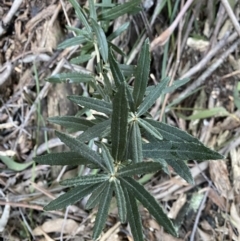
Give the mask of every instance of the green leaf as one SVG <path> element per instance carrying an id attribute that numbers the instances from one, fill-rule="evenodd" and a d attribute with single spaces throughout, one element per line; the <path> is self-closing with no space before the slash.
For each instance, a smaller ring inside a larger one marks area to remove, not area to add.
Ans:
<path id="1" fill-rule="evenodd" d="M 196 138 L 192 136 L 186 132 L 181 130 L 180 129 L 173 126 L 171 126 L 162 122 L 160 122 L 153 120 L 149 119 L 145 119 L 145 121 L 147 121 L 149 123 L 159 131 L 163 137 L 164 140 L 174 141 L 181 142 L 191 142 L 202 145 L 202 143 Z"/>
<path id="2" fill-rule="evenodd" d="M 176 230 L 175 229 L 171 221 L 164 212 L 156 200 L 149 192 L 145 190 L 145 188 L 133 179 L 128 177 L 123 177 L 125 178 L 119 178 L 121 179 L 121 183 L 128 189 L 128 193 L 130 193 L 142 203 L 143 205 L 156 220 L 160 225 L 164 227 L 164 229 L 172 235 L 177 236 Z"/>
<path id="3" fill-rule="evenodd" d="M 88 61 L 92 58 L 92 55 L 88 54 L 86 55 L 82 55 L 78 57 L 74 58 L 73 57 L 70 61 L 71 64 L 79 64 L 84 63 Z"/>
<path id="4" fill-rule="evenodd" d="M 94 164 L 95 164 L 104 170 L 106 170 L 106 168 L 103 163 L 103 161 L 100 155 L 94 151 L 92 150 L 86 145 L 80 141 L 65 134 L 57 131 L 56 132 L 57 137 L 69 147 L 72 151 L 76 152 L 88 161 Z"/>
<path id="5" fill-rule="evenodd" d="M 81 35 L 82 36 L 76 36 L 71 38 L 64 41 L 58 45 L 58 49 L 65 49 L 69 47 L 74 46 L 80 45 L 86 42 L 87 40 L 85 36 Z"/>
<path id="6" fill-rule="evenodd" d="M 166 87 L 169 81 L 169 78 L 165 78 L 159 83 L 158 84 L 145 98 L 139 107 L 138 112 L 137 111 L 138 116 L 140 116 L 146 113 L 150 107 L 154 104 L 157 99 L 159 98 L 163 91 Z"/>
<path id="7" fill-rule="evenodd" d="M 161 141 L 163 138 L 160 132 L 153 126 L 148 122 L 143 119 L 139 118 L 138 117 L 138 122 L 140 126 L 146 130 L 146 131 L 157 139 Z"/>
<path id="8" fill-rule="evenodd" d="M 119 64 L 120 69 L 122 72 L 124 76 L 131 77 L 134 75 L 135 75 L 136 71 L 136 67 L 137 66 L 133 65 Z"/>
<path id="9" fill-rule="evenodd" d="M 70 205 L 75 203 L 80 200 L 84 197 L 93 192 L 94 189 L 98 187 L 98 183 L 94 185 L 78 186 L 72 189 L 66 193 L 60 196 L 56 199 L 52 201 L 47 205 L 44 208 L 45 211 L 49 211 L 53 210 L 62 209 Z"/>
<path id="10" fill-rule="evenodd" d="M 87 36 L 89 36 L 89 32 L 84 29 L 80 29 L 76 27 L 70 26 L 66 26 L 67 29 L 76 33 L 76 35 L 81 36 L 89 37 Z"/>
<path id="11" fill-rule="evenodd" d="M 130 24 L 130 22 L 125 22 L 124 24 L 117 28 L 117 30 L 110 34 L 107 38 L 108 41 L 111 41 L 117 37 L 126 30 L 127 30 Z"/>
<path id="12" fill-rule="evenodd" d="M 101 15 L 100 18 L 103 20 L 114 20 L 119 17 L 127 13 L 132 14 L 130 13 L 135 13 L 136 9 L 136 8 L 141 2 L 141 0 L 132 0 L 126 3 L 122 4 L 121 4 L 108 10 L 104 10 Z"/>
<path id="13" fill-rule="evenodd" d="M 164 94 L 173 92 L 175 90 L 183 85 L 184 85 L 190 81 L 190 78 L 183 78 L 185 79 L 175 80 L 171 86 L 165 88 L 165 90 L 163 92 Z"/>
<path id="14" fill-rule="evenodd" d="M 131 229 L 132 234 L 134 239 L 134 241 L 144 241 L 142 227 L 141 219 L 137 204 L 136 200 L 134 196 L 131 192 L 129 192 L 127 188 L 123 188 L 123 189 L 125 196 L 127 208 L 127 218 L 129 222 Z"/>
<path id="15" fill-rule="evenodd" d="M 90 14 L 90 18 L 95 19 L 93 20 L 97 21 L 97 16 L 95 6 L 94 0 L 89 0 L 89 6 Z"/>
<path id="16" fill-rule="evenodd" d="M 103 59 L 105 63 L 108 61 L 108 45 L 107 41 L 106 36 L 103 30 L 94 19 L 91 19 L 93 29 L 95 33 L 97 38 L 97 42 L 99 49 L 100 52 Z"/>
<path id="17" fill-rule="evenodd" d="M 240 110 L 240 100 L 238 91 L 237 87 L 236 89 L 235 87 L 233 91 L 234 103 L 238 110 Z M 238 84 L 239 86 L 239 83 Z"/>
<path id="18" fill-rule="evenodd" d="M 22 171 L 26 169 L 34 163 L 32 161 L 27 163 L 18 163 L 16 162 L 11 158 L 7 156 L 0 155 L 0 158 L 3 163 L 11 170 L 16 171 Z"/>
<path id="19" fill-rule="evenodd" d="M 113 77 L 114 81 L 116 86 L 119 87 L 120 84 L 126 81 L 125 80 L 125 79 L 120 69 L 118 64 L 115 59 L 112 53 L 112 51 L 110 48 L 109 55 L 109 61 L 110 67 Z"/>
<path id="20" fill-rule="evenodd" d="M 103 174 L 97 174 L 93 175 L 89 175 L 76 177 L 77 178 L 68 179 L 61 181 L 60 184 L 64 186 L 81 185 L 95 184 L 103 182 L 109 179 L 109 175 Z"/>
<path id="21" fill-rule="evenodd" d="M 162 169 L 166 174 L 170 176 L 170 174 L 167 162 L 163 159 L 161 158 L 157 158 L 159 159 L 154 159 L 156 163 L 157 162 L 160 163 L 162 165 Z M 142 184 L 144 183 L 138 182 Z"/>
<path id="22" fill-rule="evenodd" d="M 88 161 L 76 152 L 64 152 L 60 153 L 52 153 L 40 156 L 34 157 L 34 161 L 35 161 L 38 163 L 48 165 L 84 165 L 88 164 Z"/>
<path id="23" fill-rule="evenodd" d="M 83 24 L 86 28 L 86 29 L 90 34 L 91 32 L 91 28 L 89 24 L 87 19 L 85 17 L 81 7 L 80 6 L 76 0 L 69 0 L 72 5 L 74 8 L 76 12 L 76 14 L 78 18 Z"/>
<path id="24" fill-rule="evenodd" d="M 85 209 L 87 209 L 88 210 L 93 208 L 99 203 L 101 195 L 102 195 L 103 191 L 106 187 L 106 185 L 110 182 L 108 181 L 101 183 L 93 192 L 89 198 L 86 204 Z"/>
<path id="25" fill-rule="evenodd" d="M 100 143 L 100 148 L 101 146 L 103 159 L 105 161 L 105 165 L 111 174 L 114 174 L 115 170 L 114 169 L 114 160 L 105 144 L 104 143 Z"/>
<path id="26" fill-rule="evenodd" d="M 134 83 L 133 96 L 135 103 L 136 108 L 141 104 L 145 93 L 149 77 L 150 67 L 150 56 L 149 45 L 149 41 L 147 38 L 142 48 L 141 53 L 140 51 L 140 56 L 138 60 L 136 72 L 135 79 Z"/>
<path id="27" fill-rule="evenodd" d="M 127 176 L 129 177 L 135 175 L 139 175 L 143 174 L 152 173 L 156 172 L 162 169 L 163 166 L 160 163 L 156 162 L 142 162 L 140 163 L 134 163 L 126 166 L 120 169 L 117 173 L 117 174 L 119 177 L 123 177 Z"/>
<path id="28" fill-rule="evenodd" d="M 213 160 L 224 159 L 224 156 L 223 156 L 212 150 L 208 148 L 203 145 L 199 145 L 194 143 L 188 142 L 181 142 L 165 141 L 161 141 L 161 142 L 145 144 L 143 146 L 143 156 L 146 157 L 155 159 L 156 158 L 162 158 L 166 160 L 167 162 L 167 159 L 180 160 L 196 160 L 200 161 L 207 160 Z"/>
<path id="29" fill-rule="evenodd" d="M 112 121 L 111 126 L 112 148 L 112 155 L 114 159 L 114 160 L 119 161 L 124 157 L 125 153 L 127 138 L 128 116 L 128 105 L 126 91 L 126 84 L 122 83 L 119 87 L 113 101 L 113 106 Z"/>
<path id="30" fill-rule="evenodd" d="M 189 183 L 193 185 L 194 185 L 194 181 L 190 171 L 188 167 L 184 161 L 180 160 L 176 161 L 172 159 L 167 159 L 165 160 L 175 171 L 175 172 Z"/>
<path id="31" fill-rule="evenodd" d="M 135 106 L 133 96 L 131 91 L 129 87 L 129 85 L 125 86 L 128 88 L 126 88 L 128 101 L 131 112 L 133 112 L 134 114 L 135 110 Z"/>
<path id="32" fill-rule="evenodd" d="M 112 104 L 108 102 L 98 99 L 95 98 L 82 96 L 72 95 L 73 96 L 68 96 L 68 99 L 74 102 L 75 103 L 88 108 L 91 109 L 107 114 L 107 115 L 112 113 Z"/>
<path id="33" fill-rule="evenodd" d="M 117 46 L 109 41 L 108 42 L 109 47 L 111 47 L 111 49 L 115 51 L 117 53 L 123 56 L 127 55 Z"/>
<path id="34" fill-rule="evenodd" d="M 89 74 L 87 74 L 76 72 L 70 73 L 72 72 L 67 72 L 69 73 L 65 73 L 57 74 L 46 79 L 46 81 L 50 82 L 51 83 L 60 83 L 64 82 L 75 83 L 80 83 L 91 82 L 93 80 L 93 76 Z"/>
<path id="35" fill-rule="evenodd" d="M 101 138 L 107 136 L 110 132 L 110 130 L 111 120 L 109 119 L 96 124 L 85 131 L 77 137 L 78 140 L 83 142 L 92 140 L 92 139 L 97 137 Z"/>
<path id="36" fill-rule="evenodd" d="M 125 223 L 126 221 L 127 210 L 126 207 L 126 202 L 123 190 L 119 180 L 115 178 L 113 182 L 114 184 L 114 189 L 117 201 L 118 211 L 118 213 L 121 223 Z"/>
<path id="37" fill-rule="evenodd" d="M 109 182 L 106 187 L 102 194 L 100 199 L 99 206 L 100 207 L 97 214 L 93 231 L 93 239 L 95 240 L 98 238 L 102 231 L 105 225 L 106 220 L 107 218 L 111 200 L 112 198 L 113 187 L 112 182 Z"/>
<path id="38" fill-rule="evenodd" d="M 112 96 L 113 89 L 112 91 L 112 85 L 109 78 L 107 74 L 103 72 L 103 74 L 104 80 L 103 78 L 104 81 L 105 89 L 109 97 Z"/>
<path id="39" fill-rule="evenodd" d="M 200 110 L 196 113 L 192 115 L 187 117 L 182 115 L 181 114 L 181 118 L 182 118 L 186 120 L 195 120 L 204 119 L 216 116 L 228 116 L 231 114 L 223 107 L 214 107 L 210 109 Z"/>
<path id="40" fill-rule="evenodd" d="M 88 129 L 90 127 L 94 125 L 95 124 L 91 121 L 84 118 L 72 116 L 58 116 L 54 117 L 51 117 L 47 119 L 52 123 L 54 123 L 62 126 L 76 132 L 77 131 L 84 131 Z"/>
<path id="41" fill-rule="evenodd" d="M 136 163 L 142 162 L 143 158 L 142 153 L 142 140 L 139 126 L 137 122 L 135 121 L 133 121 L 130 126 L 129 130 L 128 147 L 128 158 L 132 160 L 135 164 Z"/>

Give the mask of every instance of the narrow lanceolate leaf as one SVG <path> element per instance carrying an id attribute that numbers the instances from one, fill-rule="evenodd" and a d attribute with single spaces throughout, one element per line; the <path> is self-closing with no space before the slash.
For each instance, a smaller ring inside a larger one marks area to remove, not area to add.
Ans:
<path id="1" fill-rule="evenodd" d="M 112 8 L 108 10 L 103 11 L 101 15 L 101 19 L 106 20 L 113 20 L 127 13 L 130 13 L 135 12 L 135 8 L 141 3 L 141 0 L 132 0 L 128 2 Z"/>
<path id="2" fill-rule="evenodd" d="M 97 39 L 97 41 L 100 53 L 102 57 L 104 62 L 106 63 L 108 60 L 108 45 L 107 41 L 106 36 L 103 30 L 94 19 L 91 19 L 93 29 L 96 35 Z"/>
<path id="3" fill-rule="evenodd" d="M 95 7 L 94 0 L 89 0 L 89 6 L 90 14 L 90 18 L 95 19 L 93 20 L 97 21 L 97 16 Z"/>
<path id="4" fill-rule="evenodd" d="M 75 203 L 80 200 L 84 197 L 93 192 L 94 189 L 98 187 L 98 184 L 93 184 L 95 185 L 78 186 L 72 189 L 66 193 L 60 196 L 56 199 L 52 201 L 47 205 L 44 208 L 45 212 L 46 211 L 61 209 L 67 207 L 67 206 Z"/>
<path id="5" fill-rule="evenodd" d="M 88 210 L 93 208 L 98 205 L 98 204 L 100 200 L 101 195 L 106 186 L 109 182 L 110 181 L 106 181 L 106 182 L 101 183 L 92 193 L 87 202 L 85 208 L 86 209 Z"/>
<path id="6" fill-rule="evenodd" d="M 121 179 L 121 183 L 127 188 L 128 192 L 129 193 L 130 193 L 143 204 L 143 205 L 156 220 L 160 225 L 164 227 L 164 229 L 172 235 L 177 237 L 177 234 L 172 222 L 171 221 L 167 216 L 154 197 L 147 191 L 145 189 L 142 185 L 137 182 L 132 178 L 128 177 L 123 177 L 125 178 L 119 178 Z"/>
<path id="7" fill-rule="evenodd" d="M 136 109 L 135 110 L 135 106 L 133 96 L 131 91 L 128 85 L 127 84 L 126 92 L 127 90 L 127 95 L 129 106 L 129 107 L 132 113 L 133 112 L 134 113 Z"/>
<path id="8" fill-rule="evenodd" d="M 69 72 L 67 73 L 65 73 L 57 74 L 48 78 L 47 79 L 46 81 L 53 83 L 69 82 L 70 83 L 82 83 L 89 82 L 93 80 L 93 76 L 89 74 L 80 73 L 74 72 L 73 73 Z"/>
<path id="9" fill-rule="evenodd" d="M 144 240 L 143 235 L 141 219 L 137 204 L 137 202 L 134 196 L 131 192 L 129 192 L 127 188 L 123 188 L 124 193 L 126 201 L 127 209 L 127 219 L 130 225 L 132 234 L 134 239 L 134 241 L 142 241 Z"/>
<path id="10" fill-rule="evenodd" d="M 77 138 L 78 140 L 83 142 L 92 140 L 93 138 L 100 137 L 98 138 L 106 137 L 110 132 L 110 130 L 111 120 L 105 120 L 91 127 L 85 131 L 80 135 Z"/>
<path id="11" fill-rule="evenodd" d="M 111 41 L 117 37 L 129 27 L 130 23 L 131 22 L 125 22 L 124 24 L 117 28 L 117 30 L 110 34 L 107 38 L 108 41 Z"/>
<path id="12" fill-rule="evenodd" d="M 76 12 L 76 14 L 79 19 L 83 24 L 86 28 L 86 29 L 89 33 L 91 32 L 91 28 L 88 22 L 88 21 L 84 15 L 82 9 L 76 0 L 69 0 L 72 5 L 74 8 Z"/>
<path id="13" fill-rule="evenodd" d="M 133 121 L 129 128 L 128 153 L 128 158 L 129 158 L 135 163 L 137 163 L 142 162 L 143 158 L 142 151 L 142 140 L 139 126 L 137 122 L 138 121 Z"/>
<path id="14" fill-rule="evenodd" d="M 143 174 L 152 173 L 156 172 L 162 169 L 162 165 L 160 163 L 156 162 L 143 162 L 139 163 L 135 163 L 127 166 L 120 169 L 117 174 L 119 177 L 123 177 L 126 176 L 130 177 L 134 175 L 139 175 Z"/>
<path id="15" fill-rule="evenodd" d="M 135 79 L 134 83 L 133 96 L 135 103 L 136 108 L 141 104 L 145 93 L 148 81 L 150 69 L 150 57 L 149 44 L 149 40 L 147 39 L 144 44 L 140 53 L 140 56 L 138 60 L 136 72 Z"/>
<path id="16" fill-rule="evenodd" d="M 60 132 L 56 131 L 56 134 L 62 142 L 64 142 L 72 151 L 76 152 L 88 161 L 96 165 L 105 170 L 106 170 L 106 168 L 103 163 L 103 161 L 100 155 L 94 151 L 92 150 L 86 145 L 80 141 L 72 137 Z"/>
<path id="17" fill-rule="evenodd" d="M 75 152 L 63 152 L 61 153 L 52 153 L 40 156 L 35 157 L 34 160 L 35 161 L 38 163 L 48 165 L 84 165 L 89 163 L 87 160 L 77 153 Z"/>
<path id="18" fill-rule="evenodd" d="M 126 221 L 126 213 L 127 215 L 126 203 L 125 196 L 121 185 L 119 180 L 115 178 L 114 182 L 113 180 L 114 185 L 114 189 L 117 201 L 118 211 L 118 213 L 121 223 L 125 223 Z"/>
<path id="19" fill-rule="evenodd" d="M 125 79 L 123 75 L 121 70 L 120 70 L 119 66 L 114 57 L 112 53 L 112 51 L 110 48 L 109 55 L 109 59 L 110 67 L 113 77 L 114 81 L 116 86 L 119 87 L 120 84 L 126 81 L 125 80 Z"/>
<path id="20" fill-rule="evenodd" d="M 146 131 L 154 137 L 159 140 L 162 140 L 163 138 L 160 132 L 153 126 L 144 120 L 145 119 L 138 118 L 138 122 L 140 126 L 146 130 Z"/>
<path id="21" fill-rule="evenodd" d="M 108 40 L 109 49 L 111 47 L 112 50 L 119 54 L 123 56 L 126 56 L 126 54 L 116 45 L 109 41 Z"/>
<path id="22" fill-rule="evenodd" d="M 166 87 L 169 81 L 169 78 L 165 78 L 147 95 L 139 107 L 137 112 L 138 116 L 140 116 L 147 112 L 148 110 L 155 102 L 160 96 L 162 93 L 162 92 Z"/>
<path id="23" fill-rule="evenodd" d="M 105 165 L 111 174 L 113 174 L 115 172 L 114 169 L 114 160 L 110 153 L 110 152 L 104 143 L 101 143 L 100 146 L 102 150 L 102 152 L 103 160 L 105 161 Z"/>
<path id="24" fill-rule="evenodd" d="M 145 121 L 146 121 L 156 128 L 161 134 L 162 135 L 164 140 L 174 141 L 181 142 L 190 142 L 202 145 L 202 143 L 196 138 L 192 136 L 186 132 L 181 130 L 180 129 L 173 126 L 171 126 L 167 124 L 153 120 L 149 119 L 145 119 Z"/>
<path id="25" fill-rule="evenodd" d="M 72 58 L 70 61 L 70 63 L 75 64 L 80 64 L 86 62 L 92 58 L 92 55 L 88 54 L 80 56 L 79 56 L 75 58 Z"/>
<path id="26" fill-rule="evenodd" d="M 181 160 L 176 160 L 178 161 L 171 159 L 166 159 L 165 161 L 174 169 L 177 174 L 188 182 L 188 183 L 193 184 L 194 184 L 194 180 L 193 179 L 190 171 L 188 167 L 185 163 L 185 162 Z"/>
<path id="27" fill-rule="evenodd" d="M 57 117 L 52 117 L 47 119 L 52 123 L 53 123 L 57 124 L 74 131 L 84 131 L 88 129 L 90 127 L 94 125 L 95 124 L 91 121 L 87 120 L 84 118 L 72 116 L 55 116 Z"/>
<path id="28" fill-rule="evenodd" d="M 160 142 L 145 144 L 143 146 L 143 156 L 146 157 L 155 159 L 156 158 L 162 158 L 166 160 L 168 159 L 179 160 L 196 160 L 200 161 L 207 160 L 213 160 L 224 159 L 224 156 L 223 156 L 216 152 L 204 146 L 189 142 L 180 142 L 166 141 L 162 141 Z"/>
<path id="29" fill-rule="evenodd" d="M 101 196 L 99 204 L 99 209 L 96 218 L 93 233 L 93 239 L 95 240 L 98 238 L 102 231 L 105 225 L 106 220 L 107 218 L 111 200 L 112 199 L 113 187 L 112 182 L 109 182 L 106 187 Z"/>
<path id="30" fill-rule="evenodd" d="M 76 27 L 70 26 L 66 26 L 67 29 L 76 33 L 77 36 L 84 36 L 89 37 L 89 33 L 90 32 L 86 31 L 86 29 L 80 29 Z"/>
<path id="31" fill-rule="evenodd" d="M 175 80 L 172 85 L 166 88 L 163 92 L 164 94 L 172 92 L 183 85 L 184 85 L 190 81 L 190 78 L 183 78 L 185 79 Z"/>
<path id="32" fill-rule="evenodd" d="M 86 42 L 87 41 L 86 36 L 85 38 L 82 34 L 81 36 L 76 36 L 71 38 L 64 41 L 58 45 L 58 49 L 64 49 L 72 46 L 76 46 Z"/>
<path id="33" fill-rule="evenodd" d="M 68 99 L 78 104 L 87 108 L 95 110 L 99 112 L 101 112 L 107 114 L 107 115 L 112 113 L 112 104 L 105 101 L 89 97 L 73 95 L 74 96 L 68 96 Z"/>
<path id="34" fill-rule="evenodd" d="M 103 78 L 104 82 L 105 88 L 104 88 L 108 95 L 108 96 L 112 96 L 112 91 L 113 93 L 112 87 L 112 83 L 111 83 L 109 78 L 107 74 L 108 73 L 103 73 L 104 80 Z"/>
<path id="35" fill-rule="evenodd" d="M 96 175 L 91 175 L 81 176 L 74 178 L 64 180 L 59 183 L 64 186 L 82 185 L 95 184 L 103 182 L 109 179 L 109 175 L 103 174 L 94 174 Z"/>
<path id="36" fill-rule="evenodd" d="M 126 84 L 122 83 L 119 87 L 117 92 L 113 101 L 113 107 L 112 120 L 111 127 L 112 149 L 112 155 L 115 161 L 121 161 L 125 153 L 127 138 L 128 116 L 128 105 L 126 91 Z"/>

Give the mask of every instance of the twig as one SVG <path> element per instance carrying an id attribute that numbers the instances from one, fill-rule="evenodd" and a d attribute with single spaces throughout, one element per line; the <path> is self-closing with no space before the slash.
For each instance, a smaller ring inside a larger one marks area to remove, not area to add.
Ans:
<path id="1" fill-rule="evenodd" d="M 177 57 L 174 68 L 173 73 L 171 75 L 171 79 L 169 85 L 170 86 L 171 86 L 174 80 L 180 62 L 181 50 L 181 43 L 182 33 L 183 25 L 183 21 L 181 21 L 179 25 L 179 31 L 177 45 Z M 159 119 L 159 121 L 162 121 L 163 115 L 165 111 L 165 108 L 167 104 L 168 98 L 169 100 L 170 95 L 171 94 L 167 93 L 164 98 Z M 182 3 L 183 5 L 183 0 Z"/>
<path id="2" fill-rule="evenodd" d="M 188 9 L 194 0 L 188 0 L 182 9 L 179 13 L 178 15 L 171 25 L 158 37 L 153 40 L 150 47 L 150 51 L 153 51 L 157 46 L 161 46 L 165 44 L 168 40 L 171 35 L 177 26 L 181 19 Z"/>
<path id="3" fill-rule="evenodd" d="M 223 4 L 226 11 L 228 15 L 234 26 L 236 31 L 237 31 L 237 32 L 240 37 L 240 26 L 237 19 L 236 18 L 234 13 L 228 1 L 229 0 L 221 0 L 222 4 Z"/>
<path id="4" fill-rule="evenodd" d="M 0 86 L 9 78 L 11 74 L 13 69 L 13 64 L 12 66 L 11 62 L 6 62 L 4 66 L 0 69 Z"/>
<path id="5" fill-rule="evenodd" d="M 4 26 L 3 28 L 0 24 L 0 36 L 2 36 L 5 32 L 6 30 L 4 28 L 11 20 L 16 12 L 17 12 L 18 9 L 22 3 L 23 0 L 15 0 L 12 5 L 9 11 L 5 17 L 4 17 L 2 21 Z"/>
<path id="6" fill-rule="evenodd" d="M 209 186 L 207 190 L 208 191 L 206 191 L 204 196 L 199 207 L 197 215 L 195 219 L 195 220 L 192 232 L 190 237 L 190 241 L 194 241 L 195 233 L 196 233 L 197 225 L 198 225 L 202 210 L 208 196 L 209 190 Z"/>
<path id="7" fill-rule="evenodd" d="M 19 210 L 19 211 L 24 223 L 26 226 L 29 232 L 33 238 L 34 240 L 35 238 L 35 237 L 32 230 L 25 217 L 20 207 Z"/>
<path id="8" fill-rule="evenodd" d="M 220 66 L 229 55 L 231 53 L 237 48 L 240 43 L 240 39 L 239 39 L 233 43 L 228 49 L 221 54 L 218 58 L 203 74 L 184 91 L 179 95 L 178 99 L 183 98 L 190 92 L 192 91 L 201 85 L 207 77 L 208 77 Z M 188 73 L 181 77 L 184 78 L 185 78 L 189 76 L 189 74 Z M 194 67 L 200 67 L 198 65 Z M 207 60 L 202 61 L 200 62 L 204 62 Z M 202 64 L 204 63 L 200 63 L 203 68 Z M 190 69 L 189 73 L 191 71 Z M 196 73 L 198 71 L 197 69 Z M 191 72 L 196 72 L 194 71 L 193 71 Z M 207 56 L 204 58 L 205 59 Z"/>
<path id="9" fill-rule="evenodd" d="M 217 21 L 215 25 L 214 31 L 211 39 L 211 44 L 210 49 L 212 45 L 214 47 L 217 42 L 217 37 L 220 31 L 220 29 L 223 23 L 226 19 L 227 15 L 224 13 L 226 13 L 224 8 L 222 4 L 221 3 L 216 17 L 216 21 Z"/>
<path id="10" fill-rule="evenodd" d="M 226 45 L 228 41 L 233 39 L 234 41 L 237 37 L 237 35 L 236 33 L 232 34 L 229 38 L 230 32 L 227 32 L 222 40 L 220 40 L 218 44 L 212 49 L 209 52 L 198 64 L 193 67 L 186 73 L 182 76 L 181 75 L 182 80 L 184 78 L 189 78 L 193 76 L 194 74 L 203 69 L 206 65 L 218 52 L 220 50 Z"/>
<path id="11" fill-rule="evenodd" d="M 68 215 L 69 210 L 69 206 L 67 206 L 64 216 L 64 219 L 62 224 L 60 237 L 60 241 L 63 241 L 63 237 L 64 229 L 65 228 Z"/>

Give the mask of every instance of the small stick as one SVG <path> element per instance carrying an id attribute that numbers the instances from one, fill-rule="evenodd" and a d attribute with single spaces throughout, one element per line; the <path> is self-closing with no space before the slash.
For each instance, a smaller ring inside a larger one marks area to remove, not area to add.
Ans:
<path id="1" fill-rule="evenodd" d="M 15 14 L 22 3 L 23 0 L 15 0 L 12 5 L 9 11 L 5 17 L 3 18 L 3 22 L 2 20 L 4 26 L 5 26 L 10 22 L 14 15 Z M 5 33 L 5 29 L 0 25 L 0 36 L 4 34 Z"/>
<path id="2" fill-rule="evenodd" d="M 222 3 L 225 9 L 228 14 L 228 15 L 234 26 L 236 31 L 237 31 L 237 32 L 240 37 L 240 26 L 237 19 L 236 18 L 236 17 L 228 1 L 229 0 L 221 0 Z"/>
<path id="3" fill-rule="evenodd" d="M 161 46 L 165 44 L 168 40 L 170 36 L 173 32 L 177 26 L 181 19 L 188 9 L 194 0 L 188 0 L 176 18 L 170 26 L 170 27 L 165 30 L 161 35 L 153 40 L 150 47 L 150 51 L 153 51 L 157 46 Z"/>
<path id="4" fill-rule="evenodd" d="M 209 186 L 206 192 L 199 207 L 197 215 L 194 223 L 193 230 L 190 237 L 190 241 L 194 241 L 195 233 L 196 233 L 197 225 L 198 225 L 202 210 L 208 196 L 209 190 Z"/>
<path id="5" fill-rule="evenodd" d="M 186 89 L 180 94 L 178 98 L 184 98 L 184 96 L 198 87 L 203 83 L 205 79 L 211 75 L 224 61 L 229 55 L 231 53 L 236 50 L 236 49 L 240 43 L 240 39 L 239 39 L 233 43 L 232 46 L 231 46 L 219 56 L 217 60 L 204 72 L 203 73 L 201 76 Z M 185 75 L 184 77 L 181 78 L 185 78 Z"/>

